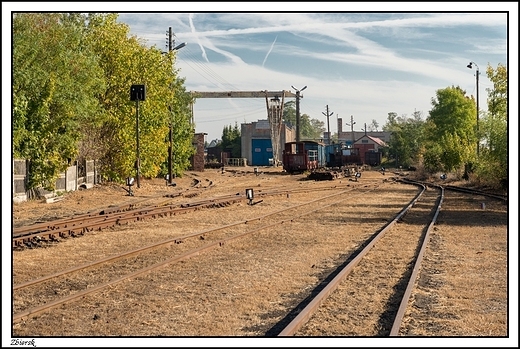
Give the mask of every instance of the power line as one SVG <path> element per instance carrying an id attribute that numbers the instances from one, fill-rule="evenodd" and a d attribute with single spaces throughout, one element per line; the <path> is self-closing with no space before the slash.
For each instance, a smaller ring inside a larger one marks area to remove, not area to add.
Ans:
<path id="1" fill-rule="evenodd" d="M 329 114 L 329 107 L 330 106 L 326 105 L 326 114 L 325 112 L 321 112 L 327 117 L 327 126 L 328 134 L 327 141 L 330 146 L 331 139 L 330 126 L 329 117 L 333 115 L 334 113 L 331 111 Z"/>
<path id="2" fill-rule="evenodd" d="M 196 55 L 190 50 L 185 50 L 188 52 L 187 56 L 191 60 L 182 59 L 182 61 L 193 69 L 197 73 L 209 82 L 214 85 L 218 88 L 225 90 L 221 85 L 225 86 L 229 86 L 232 88 L 230 89 L 239 90 L 219 75 L 214 71 L 206 64 L 196 57 Z"/>

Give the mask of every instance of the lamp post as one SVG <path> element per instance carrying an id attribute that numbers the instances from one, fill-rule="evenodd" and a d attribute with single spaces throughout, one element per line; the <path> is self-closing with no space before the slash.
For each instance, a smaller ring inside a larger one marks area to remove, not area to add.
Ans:
<path id="1" fill-rule="evenodd" d="M 299 142 L 300 140 L 300 115 L 299 102 L 300 98 L 302 98 L 304 97 L 300 95 L 301 92 L 307 88 L 307 86 L 305 86 L 300 90 L 296 89 L 294 86 L 290 86 L 296 91 L 296 142 Z"/>
<path id="2" fill-rule="evenodd" d="M 346 123 L 347 126 L 351 126 L 351 132 L 352 144 L 352 148 L 353 148 L 355 140 L 354 131 L 354 124 L 356 124 L 356 122 L 354 122 L 353 115 L 351 115 L 351 123 Z"/>
<path id="3" fill-rule="evenodd" d="M 364 131 L 366 137 L 367 133 L 367 128 L 366 123 L 364 123 L 365 127 L 365 128 L 361 130 Z"/>
<path id="4" fill-rule="evenodd" d="M 172 120 L 170 120 L 169 127 L 169 136 L 168 159 L 168 179 L 167 181 L 170 186 L 173 182 L 172 169 L 173 162 L 172 159 L 173 137 L 173 129 Z M 171 27 L 169 27 L 169 33 L 168 47 L 170 52 L 178 50 L 182 48 L 188 44 L 184 42 L 174 47 L 173 33 Z M 170 118 L 172 113 L 171 106 L 170 107 Z"/>
<path id="5" fill-rule="evenodd" d="M 330 126 L 329 117 L 333 115 L 333 112 L 330 112 L 329 114 L 329 107 L 327 104 L 326 107 L 327 113 L 323 112 L 321 113 L 327 117 L 327 130 L 328 135 L 327 144 L 330 145 L 331 143 L 331 139 Z"/>
<path id="6" fill-rule="evenodd" d="M 476 111 L 477 131 L 477 157 L 479 154 L 479 140 L 478 136 L 479 128 L 479 76 L 480 74 L 478 65 L 474 62 L 470 61 L 470 63 L 466 66 L 470 69 L 472 69 L 472 67 L 473 63 L 476 67 Z"/>

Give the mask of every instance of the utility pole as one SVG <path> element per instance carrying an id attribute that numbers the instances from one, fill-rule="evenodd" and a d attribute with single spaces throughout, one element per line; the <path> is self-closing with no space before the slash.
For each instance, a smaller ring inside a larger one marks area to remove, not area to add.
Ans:
<path id="1" fill-rule="evenodd" d="M 300 93 L 308 87 L 306 86 L 305 86 L 300 90 L 297 89 L 293 86 L 291 86 L 292 88 L 296 90 L 296 142 L 300 142 L 300 109 L 299 102 L 300 98 L 303 98 Z"/>
<path id="2" fill-rule="evenodd" d="M 326 113 L 322 112 L 327 118 L 327 122 L 328 136 L 328 145 L 332 144 L 331 143 L 331 137 L 330 128 L 329 117 L 333 115 L 333 112 L 330 112 L 329 114 L 329 107 L 327 104 L 326 108 L 327 112 Z"/>
<path id="3" fill-rule="evenodd" d="M 173 112 L 170 104 L 169 108 L 170 112 L 169 133 L 168 161 L 168 183 L 170 186 L 173 182 L 172 168 L 173 164 L 172 156 L 173 142 L 173 119 L 172 121 Z M 177 50 L 185 46 L 187 43 L 182 43 L 175 47 L 175 42 L 173 36 L 172 27 L 169 27 L 168 36 L 168 50 L 169 52 Z"/>
<path id="4" fill-rule="evenodd" d="M 354 127 L 354 125 L 355 123 L 353 119 L 353 115 L 351 115 L 351 120 L 350 124 L 348 123 L 346 123 L 346 125 L 351 126 L 351 130 L 352 144 L 352 148 L 355 142 Z"/>
<path id="5" fill-rule="evenodd" d="M 479 77 L 480 73 L 477 65 L 476 78 L 476 100 L 477 120 L 477 158 L 479 155 L 479 130 Z"/>
<path id="6" fill-rule="evenodd" d="M 168 183 L 170 186 L 173 182 L 172 175 L 172 152 L 173 142 L 172 117 L 172 113 L 171 106 L 169 106 L 170 113 L 169 130 L 169 136 L 168 157 Z M 173 49 L 173 38 L 172 27 L 169 27 L 168 46 L 168 50 L 170 53 Z"/>
<path id="7" fill-rule="evenodd" d="M 478 65 L 474 62 L 472 61 L 466 66 L 471 69 L 472 69 L 473 63 L 476 67 L 476 109 L 477 115 L 476 115 L 477 135 L 477 158 L 479 155 L 479 140 L 478 136 L 479 128 L 479 76 L 480 74 Z"/>

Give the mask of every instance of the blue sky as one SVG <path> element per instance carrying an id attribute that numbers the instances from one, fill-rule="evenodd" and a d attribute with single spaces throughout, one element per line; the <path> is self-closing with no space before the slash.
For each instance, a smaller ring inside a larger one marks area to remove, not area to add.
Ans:
<path id="1" fill-rule="evenodd" d="M 356 131 L 376 120 L 380 129 L 386 123 L 389 112 L 410 116 L 415 111 L 422 111 L 423 118 L 427 118 L 436 90 L 454 85 L 462 88 L 470 95 L 476 96 L 476 69 L 467 69 L 467 63 L 474 61 L 481 72 L 479 84 L 480 110 L 487 110 L 486 89 L 493 87 L 485 73 L 488 64 L 495 68 L 500 63 L 508 66 L 508 17 L 506 13 L 490 13 L 491 7 L 482 6 L 488 13 L 456 13 L 438 12 L 394 13 L 340 12 L 318 13 L 314 12 L 282 13 L 264 12 L 220 13 L 216 12 L 150 13 L 120 13 L 119 20 L 129 25 L 131 33 L 166 51 L 166 34 L 170 26 L 175 35 L 176 44 L 187 42 L 186 46 L 178 50 L 176 66 L 189 91 L 234 91 L 287 90 L 293 92 L 307 86 L 300 101 L 300 111 L 324 122 L 327 128 L 326 106 L 332 114 L 330 120 L 330 132 L 337 132 L 337 117 L 343 118 L 343 130 L 351 129 L 345 125 L 353 115 Z M 196 132 L 208 133 L 207 140 L 220 138 L 224 126 L 265 119 L 267 115 L 265 99 L 198 99 L 193 107 Z M 480 3 L 457 5 L 453 3 L 448 6 L 444 5 L 444 11 L 461 9 L 477 11 Z M 186 5 L 185 11 L 201 10 L 201 6 Z M 498 2 L 493 11 L 509 9 Z M 374 11 L 380 6 L 357 5 Z M 351 5 L 337 3 L 333 6 L 348 9 Z M 261 11 L 272 10 L 272 5 L 263 5 Z M 518 50 L 510 39 L 510 49 Z M 519 23 L 510 16 L 509 24 Z M 400 8 L 395 2 L 392 7 Z"/>
<path id="2" fill-rule="evenodd" d="M 500 63 L 509 67 L 512 91 L 517 91 L 518 64 L 518 3 L 456 3 L 407 3 L 303 2 L 297 4 L 280 2 L 220 3 L 152 2 L 140 3 L 72 3 L 34 3 L 30 6 L 3 3 L 2 7 L 39 11 L 119 12 L 119 21 L 129 25 L 130 33 L 166 51 L 167 31 L 171 26 L 177 43 L 186 42 L 186 46 L 177 51 L 176 65 L 188 91 L 234 91 L 287 90 L 293 92 L 307 86 L 300 101 L 301 113 L 324 122 L 327 128 L 327 105 L 330 113 L 330 132 L 337 133 L 337 117 L 342 118 L 344 131 L 351 128 L 345 124 L 354 116 L 354 129 L 359 131 L 375 119 L 381 129 L 386 122 L 389 112 L 410 116 L 417 110 L 427 117 L 437 90 L 454 85 L 462 88 L 470 95 L 476 96 L 475 70 L 466 67 L 471 60 L 477 64 L 481 73 L 479 87 L 480 110 L 487 110 L 486 89 L 492 86 L 485 73 L 488 64 L 495 68 Z M 207 141 L 221 137 L 223 127 L 267 118 L 265 99 L 210 99 L 198 98 L 194 106 L 195 131 L 207 133 Z M 511 71 L 508 59 L 514 63 Z"/>

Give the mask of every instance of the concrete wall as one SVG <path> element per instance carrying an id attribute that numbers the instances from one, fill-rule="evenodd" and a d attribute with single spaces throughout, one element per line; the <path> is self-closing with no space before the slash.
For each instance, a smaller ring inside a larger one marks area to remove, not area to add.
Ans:
<path id="1" fill-rule="evenodd" d="M 37 189 L 39 194 L 45 197 L 53 197 L 58 192 L 66 192 L 78 190 L 80 187 L 86 189 L 91 188 L 96 182 L 96 173 L 95 162 L 92 160 L 88 160 L 80 166 L 73 165 L 68 167 L 65 172 L 60 173 L 55 183 L 55 189 L 53 192 L 45 190 L 42 187 Z M 28 196 L 28 190 L 26 186 L 26 179 L 28 175 L 29 161 L 21 159 L 13 159 L 13 177 L 12 190 L 13 202 L 22 202 L 27 200 Z M 86 170 L 85 175 L 81 176 L 79 171 L 78 173 L 78 167 L 82 168 Z"/>
<path id="2" fill-rule="evenodd" d="M 25 183 L 27 172 L 27 164 L 26 160 L 13 159 L 13 163 L 12 167 L 13 171 L 13 178 L 12 189 L 13 201 L 16 202 L 27 201 L 26 187 Z"/>

